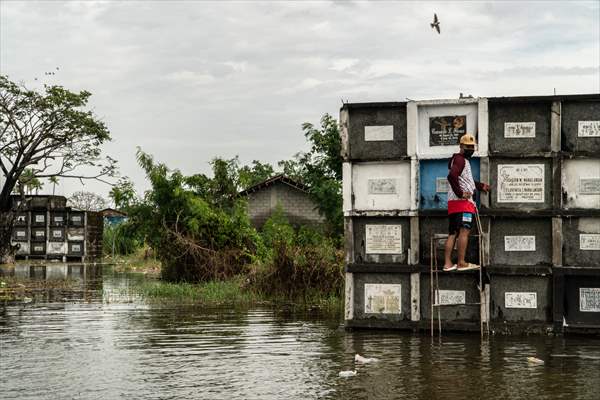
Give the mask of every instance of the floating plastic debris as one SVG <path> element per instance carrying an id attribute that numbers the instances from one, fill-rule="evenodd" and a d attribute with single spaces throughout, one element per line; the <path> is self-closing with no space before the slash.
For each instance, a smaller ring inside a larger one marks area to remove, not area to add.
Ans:
<path id="1" fill-rule="evenodd" d="M 348 371 L 342 371 L 338 373 L 339 377 L 347 378 L 352 377 L 357 375 L 357 371 L 356 370 L 352 371 L 350 370 L 346 370 Z"/>
<path id="2" fill-rule="evenodd" d="M 375 358 L 370 358 L 362 357 L 360 354 L 356 354 L 355 357 L 355 362 L 360 363 L 371 363 L 379 361 L 379 359 Z"/>
<path id="3" fill-rule="evenodd" d="M 534 357 L 527 357 L 527 361 L 531 364 L 543 365 L 544 363 L 544 361 L 538 358 Z"/>

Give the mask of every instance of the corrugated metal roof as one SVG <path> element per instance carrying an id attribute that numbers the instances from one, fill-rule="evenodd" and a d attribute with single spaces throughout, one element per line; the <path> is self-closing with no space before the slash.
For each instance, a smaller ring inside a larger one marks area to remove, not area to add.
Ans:
<path id="1" fill-rule="evenodd" d="M 308 193 L 309 187 L 282 174 L 279 174 L 262 182 L 257 184 L 242 191 L 238 193 L 238 196 L 244 196 L 270 186 L 278 182 L 280 182 L 299 190 L 303 192 Z"/>

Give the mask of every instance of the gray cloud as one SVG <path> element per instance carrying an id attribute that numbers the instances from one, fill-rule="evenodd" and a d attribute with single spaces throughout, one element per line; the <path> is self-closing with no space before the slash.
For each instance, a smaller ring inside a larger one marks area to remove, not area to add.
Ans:
<path id="1" fill-rule="evenodd" d="M 0 3 L 0 70 L 35 87 L 34 78 L 59 65 L 61 72 L 47 82 L 91 91 L 93 107 L 110 127 L 114 140 L 105 149 L 120 160 L 123 174 L 133 177 L 141 190 L 147 186 L 134 158 L 136 145 L 153 154 L 156 158 L 187 173 L 207 172 L 211 157 L 240 155 L 242 162 L 258 159 L 274 163 L 307 148 L 299 128 L 304 121 L 316 123 L 325 111 L 337 116 L 341 97 L 354 102 L 453 97 L 462 92 L 488 96 L 550 94 L 555 87 L 561 94 L 600 91 L 600 9 L 597 2 L 424 2 L 138 2 L 4 2 Z M 442 35 L 435 34 L 428 25 L 434 11 L 442 21 Z M 81 188 L 78 182 L 60 185 L 65 194 Z M 89 183 L 88 188 L 106 193 L 106 187 Z"/>

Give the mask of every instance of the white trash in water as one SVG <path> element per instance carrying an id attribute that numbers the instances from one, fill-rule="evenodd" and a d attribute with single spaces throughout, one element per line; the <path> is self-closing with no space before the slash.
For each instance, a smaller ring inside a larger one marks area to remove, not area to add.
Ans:
<path id="1" fill-rule="evenodd" d="M 542 365 L 544 364 L 544 361 L 538 358 L 534 357 L 527 357 L 527 361 L 531 364 L 535 364 Z"/>
<path id="2" fill-rule="evenodd" d="M 348 378 L 348 377 L 352 377 L 357 375 L 357 371 L 356 370 L 352 371 L 348 370 L 349 371 L 342 371 L 338 373 L 339 377 Z"/>
<path id="3" fill-rule="evenodd" d="M 379 361 L 379 359 L 375 358 L 370 358 L 362 357 L 360 354 L 356 354 L 355 357 L 355 362 L 360 363 L 371 363 Z"/>

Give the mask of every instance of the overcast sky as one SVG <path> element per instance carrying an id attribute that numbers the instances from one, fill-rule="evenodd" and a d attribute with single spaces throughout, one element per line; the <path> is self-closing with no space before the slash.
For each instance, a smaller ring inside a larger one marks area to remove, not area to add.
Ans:
<path id="1" fill-rule="evenodd" d="M 72 90 L 85 89 L 93 93 L 91 104 L 110 129 L 114 141 L 105 146 L 106 153 L 120 160 L 121 173 L 132 178 L 140 190 L 148 187 L 135 159 L 136 146 L 184 173 L 208 172 L 210 158 L 239 156 L 244 163 L 254 160 L 275 163 L 307 148 L 300 126 L 305 121 L 316 123 L 325 112 L 337 117 L 342 99 L 357 102 L 458 97 L 459 91 L 473 96 L 534 95 L 564 94 L 600 92 L 600 0 L 584 2 L 390 2 L 261 2 L 155 1 L 65 2 L 1 1 L 0 6 L 0 72 L 33 88 L 43 82 L 60 84 Z M 62 183 L 56 193 L 67 194 L 82 188 L 80 182 Z M 438 35 L 428 25 L 435 11 L 440 16 L 442 35 Z M 84 189 L 107 194 L 107 186 L 89 182 Z M 57 66 L 61 69 L 50 79 L 43 72 L 54 70 Z"/>

